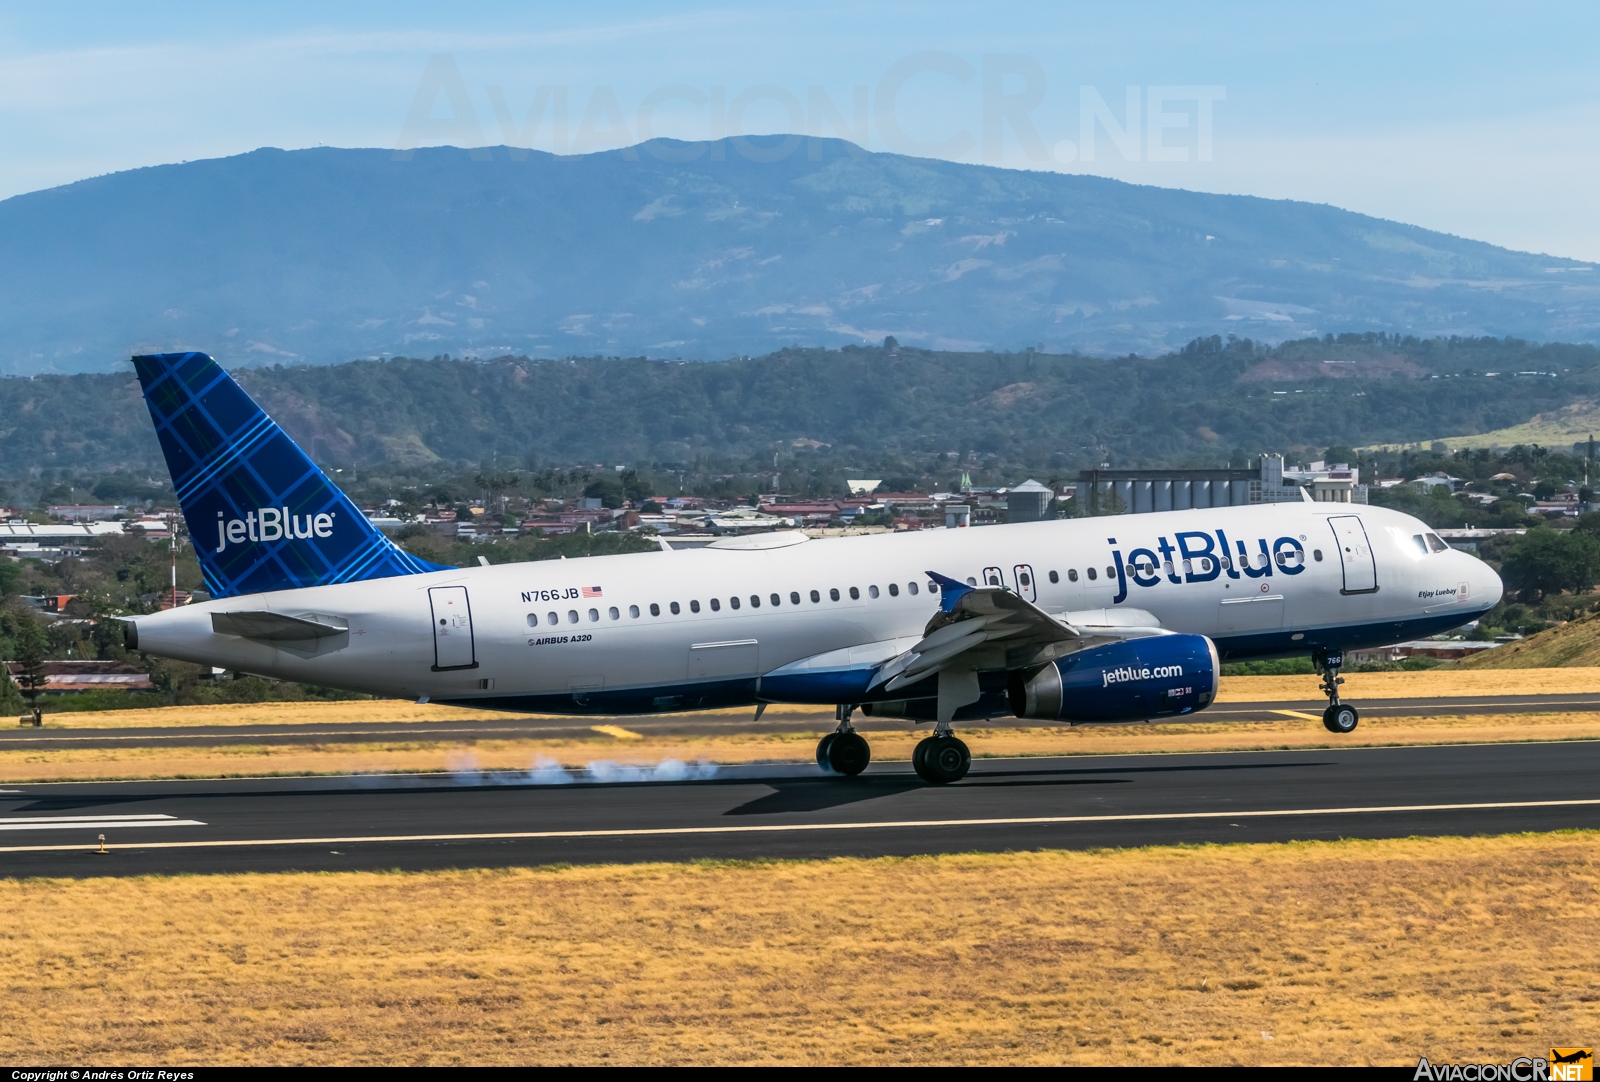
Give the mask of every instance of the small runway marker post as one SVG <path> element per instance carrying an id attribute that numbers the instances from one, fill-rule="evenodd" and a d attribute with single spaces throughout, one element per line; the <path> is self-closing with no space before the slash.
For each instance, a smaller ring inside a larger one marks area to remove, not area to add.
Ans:
<path id="1" fill-rule="evenodd" d="M 105 835 L 102 833 L 98 835 L 99 848 L 96 855 L 108 855 L 105 844 Z"/>

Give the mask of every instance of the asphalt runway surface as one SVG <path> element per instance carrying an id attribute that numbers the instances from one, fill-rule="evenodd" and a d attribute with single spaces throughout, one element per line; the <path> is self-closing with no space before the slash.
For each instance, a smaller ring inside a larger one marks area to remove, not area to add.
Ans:
<path id="1" fill-rule="evenodd" d="M 202 747 L 236 745 L 308 745 L 336 743 L 449 742 L 590 737 L 596 724 L 614 724 L 643 735 L 698 736 L 816 728 L 820 735 L 832 727 L 831 713 L 821 708 L 813 718 L 771 715 L 757 722 L 752 714 L 671 714 L 625 717 L 516 717 L 479 721 L 401 722 L 348 722 L 125 728 L 94 728 L 92 713 L 47 715 L 51 727 L 0 726 L 0 748 Z M 1506 695 L 1354 701 L 1364 718 L 1475 714 L 1600 712 L 1600 695 Z M 1320 720 L 1326 699 L 1218 705 L 1193 716 L 1195 721 L 1281 721 L 1285 719 Z M 877 719 L 857 714 L 854 723 L 863 732 L 901 730 L 910 726 L 904 719 Z M 962 722 L 964 728 L 1007 727 L 1044 724 L 1007 717 L 985 722 Z"/>
<path id="2" fill-rule="evenodd" d="M 1600 827 L 1600 741 L 1212 754 L 978 760 L 964 782 L 942 787 L 921 783 L 903 763 L 883 764 L 856 778 L 827 777 L 811 766 L 722 768 L 711 780 L 625 784 L 526 784 L 526 776 L 312 778 L 21 785 L 0 790 L 0 875 L 79 876 L 305 870 L 424 869 L 728 858 L 792 858 L 1436 835 L 1464 835 Z M 102 834 L 109 852 L 95 852 Z"/>

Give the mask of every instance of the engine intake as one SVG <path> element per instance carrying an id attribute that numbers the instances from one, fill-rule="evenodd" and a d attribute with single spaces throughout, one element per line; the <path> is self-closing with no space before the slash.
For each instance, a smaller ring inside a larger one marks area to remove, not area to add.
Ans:
<path id="1" fill-rule="evenodd" d="M 1012 712 L 1019 718 L 1074 721 L 1123 721 L 1190 713 L 1206 708 L 1215 698 L 1220 665 L 1215 647 L 1208 637 L 1197 635 L 1160 635 L 1109 644 L 1066 655 L 1032 672 L 1020 670 L 1011 673 L 1009 689 Z"/>

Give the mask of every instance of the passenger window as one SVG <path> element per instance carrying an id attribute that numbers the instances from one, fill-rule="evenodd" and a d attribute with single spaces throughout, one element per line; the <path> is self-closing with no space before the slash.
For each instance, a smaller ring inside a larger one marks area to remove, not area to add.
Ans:
<path id="1" fill-rule="evenodd" d="M 1413 535 L 1411 539 L 1421 554 L 1425 555 L 1429 554 L 1429 549 L 1427 544 L 1424 539 L 1423 535 Z"/>
<path id="2" fill-rule="evenodd" d="M 1074 569 L 1069 569 L 1068 576 L 1069 581 L 1074 582 L 1078 581 L 1078 572 Z"/>
<path id="3" fill-rule="evenodd" d="M 574 610 L 569 610 L 568 615 L 568 622 L 575 624 L 579 621 L 578 611 Z"/>
<path id="4" fill-rule="evenodd" d="M 849 594 L 852 600 L 860 600 L 860 592 L 858 588 L 854 587 L 849 587 Z"/>
<path id="5" fill-rule="evenodd" d="M 939 587 L 937 583 L 929 582 L 927 585 L 927 589 L 930 594 L 939 594 Z"/>
<path id="6" fill-rule="evenodd" d="M 790 600 L 791 604 L 798 605 L 801 603 L 801 597 L 799 593 L 791 591 Z"/>
<path id="7" fill-rule="evenodd" d="M 608 615 L 610 619 L 614 621 L 620 619 L 620 613 L 618 607 L 610 607 Z"/>
<path id="8" fill-rule="evenodd" d="M 750 595 L 750 604 L 752 608 L 759 608 L 761 604 L 761 600 L 759 595 Z"/>
<path id="9" fill-rule="evenodd" d="M 552 626 L 559 624 L 559 614 L 553 611 L 548 613 L 547 614 L 547 623 Z"/>
<path id="10" fill-rule="evenodd" d="M 1098 577 L 1097 572 L 1095 568 L 1091 567 L 1086 570 L 1089 581 L 1095 581 Z"/>
<path id="11" fill-rule="evenodd" d="M 1315 549 L 1313 555 L 1316 562 L 1323 562 L 1323 554 L 1321 549 Z"/>
<path id="12" fill-rule="evenodd" d="M 970 586 L 976 587 L 977 583 L 975 577 L 969 576 L 966 580 L 967 584 Z"/>
<path id="13" fill-rule="evenodd" d="M 709 601 L 711 611 L 720 611 L 721 603 L 719 599 L 714 598 Z M 697 604 L 691 601 L 691 608 L 697 611 Z"/>
<path id="14" fill-rule="evenodd" d="M 1031 576 L 1024 572 L 1019 575 L 1019 579 L 1020 585 L 1024 588 L 1029 588 L 1032 584 Z"/>
<path id="15" fill-rule="evenodd" d="M 651 603 L 649 607 L 650 612 L 653 617 L 657 617 L 661 614 L 659 605 L 656 603 Z"/>
<path id="16" fill-rule="evenodd" d="M 899 596 L 899 589 L 898 584 L 892 583 L 888 586 L 888 590 L 891 597 L 895 597 Z"/>
<path id="17" fill-rule="evenodd" d="M 677 602 L 672 602 L 669 607 L 672 615 L 679 615 L 681 612 L 680 604 Z"/>
<path id="18" fill-rule="evenodd" d="M 700 604 L 698 600 L 692 600 L 689 604 L 691 613 L 700 613 Z"/>
<path id="19" fill-rule="evenodd" d="M 908 583 L 908 588 L 909 594 L 913 596 L 917 595 L 919 591 L 918 585 L 916 582 Z"/>
<path id="20" fill-rule="evenodd" d="M 527 616 L 527 624 L 531 627 L 538 627 L 540 620 L 538 614 L 534 613 L 529 613 Z"/>
<path id="21" fill-rule="evenodd" d="M 810 590 L 810 598 L 813 603 L 819 603 L 821 599 L 819 591 L 815 590 Z"/>
<path id="22" fill-rule="evenodd" d="M 1116 577 L 1116 570 L 1114 566 L 1108 566 L 1106 569 L 1106 576 L 1108 580 Z"/>
<path id="23" fill-rule="evenodd" d="M 879 589 L 874 585 L 868 587 L 869 598 L 875 599 L 879 597 Z"/>
<path id="24" fill-rule="evenodd" d="M 591 608 L 588 612 L 588 617 L 591 622 L 598 622 L 600 618 L 598 610 Z"/>
<path id="25" fill-rule="evenodd" d="M 1220 558 L 1221 564 L 1224 569 L 1231 569 L 1231 559 L 1225 555 Z M 1110 573 L 1108 569 L 1108 577 L 1110 577 Z"/>
<path id="26" fill-rule="evenodd" d="M 1059 573 L 1053 570 L 1048 573 L 1048 576 L 1050 583 L 1055 584 L 1059 583 Z"/>
<path id="27" fill-rule="evenodd" d="M 736 610 L 741 607 L 741 602 L 739 596 L 732 596 L 729 600 L 729 604 L 732 609 Z M 759 600 L 757 598 L 757 604 L 759 604 Z"/>
<path id="28" fill-rule="evenodd" d="M 1436 553 L 1445 551 L 1449 546 L 1441 538 L 1434 534 L 1430 533 L 1427 536 L 1428 546 Z"/>
<path id="29" fill-rule="evenodd" d="M 1285 550 L 1278 550 L 1276 554 L 1276 561 L 1281 568 L 1287 566 L 1287 559 Z"/>
<path id="30" fill-rule="evenodd" d="M 829 595 L 831 600 L 836 602 L 840 600 L 840 591 L 836 588 L 830 588 Z"/>
<path id="31" fill-rule="evenodd" d="M 629 605 L 629 612 L 630 618 L 639 618 L 641 614 L 638 605 Z"/>
<path id="32" fill-rule="evenodd" d="M 778 607 L 781 603 L 781 596 L 777 593 L 772 593 L 769 598 L 771 606 Z M 794 600 L 798 604 L 798 596 L 796 595 Z"/>

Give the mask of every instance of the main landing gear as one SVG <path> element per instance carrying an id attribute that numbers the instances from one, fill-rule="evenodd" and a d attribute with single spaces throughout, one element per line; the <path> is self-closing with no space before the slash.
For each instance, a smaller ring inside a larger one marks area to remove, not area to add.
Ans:
<path id="1" fill-rule="evenodd" d="M 913 753 L 913 765 L 918 777 L 932 784 L 946 784 L 958 781 L 968 773 L 971 763 L 971 754 L 966 744 L 952 734 L 949 723 L 938 723 L 934 733 L 917 744 Z M 850 720 L 855 708 L 854 704 L 842 704 L 837 707 L 838 728 L 821 739 L 816 750 L 817 764 L 826 771 L 845 776 L 859 775 L 871 761 L 870 745 L 853 727 Z"/>
<path id="2" fill-rule="evenodd" d="M 816 755 L 817 763 L 822 769 L 846 776 L 859 775 L 869 764 L 871 756 L 869 743 L 853 727 L 850 719 L 855 709 L 855 704 L 841 704 L 835 709 L 839 724 L 835 731 L 823 737 L 817 746 Z"/>
<path id="3" fill-rule="evenodd" d="M 1330 704 L 1323 713 L 1323 725 L 1331 732 L 1341 735 L 1351 733 L 1357 728 L 1360 716 L 1353 705 L 1340 702 L 1339 687 L 1345 681 L 1337 674 L 1342 665 L 1342 653 L 1315 656 L 1314 661 L 1322 674 L 1321 688 L 1330 700 Z"/>
<path id="4" fill-rule="evenodd" d="M 913 751 L 913 767 L 918 776 L 928 782 L 935 784 L 948 784 L 959 780 L 967 774 L 971 764 L 971 753 L 963 741 L 953 735 L 947 724 L 941 724 L 932 735 L 919 742 Z"/>

